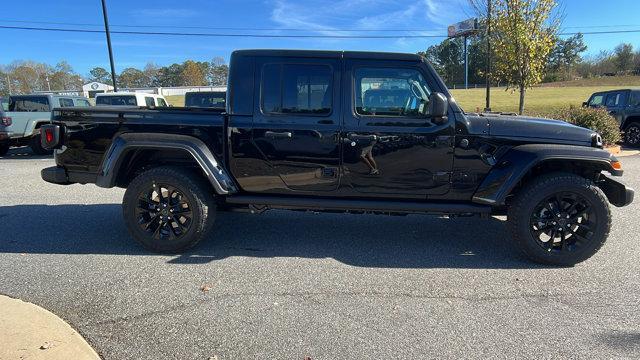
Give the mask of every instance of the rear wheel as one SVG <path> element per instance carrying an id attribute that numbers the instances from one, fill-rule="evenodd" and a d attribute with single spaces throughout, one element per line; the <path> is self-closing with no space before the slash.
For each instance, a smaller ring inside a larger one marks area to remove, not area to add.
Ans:
<path id="1" fill-rule="evenodd" d="M 526 256 L 537 262 L 554 265 L 570 266 L 588 259 L 598 251 L 607 239 L 611 223 L 611 217 L 607 197 L 592 181 L 573 174 L 565 173 L 555 173 L 535 178 L 520 191 L 510 207 L 508 215 L 509 225 L 513 237 Z"/>
<path id="2" fill-rule="evenodd" d="M 41 140 L 41 134 L 37 134 L 30 139 L 29 146 L 36 155 L 49 155 L 53 154 L 53 150 L 49 150 L 42 147 Z"/>
<path id="3" fill-rule="evenodd" d="M 640 146 L 640 123 L 636 122 L 629 124 L 625 129 L 624 138 L 625 145 L 636 147 Z"/>
<path id="4" fill-rule="evenodd" d="M 187 169 L 176 167 L 159 167 L 144 172 L 136 177 L 128 186 L 124 196 L 123 205 L 123 215 L 128 228 L 133 237 L 145 247 L 155 252 L 172 253 L 178 252 L 194 246 L 207 236 L 214 222 L 216 209 L 211 187 L 197 174 Z"/>

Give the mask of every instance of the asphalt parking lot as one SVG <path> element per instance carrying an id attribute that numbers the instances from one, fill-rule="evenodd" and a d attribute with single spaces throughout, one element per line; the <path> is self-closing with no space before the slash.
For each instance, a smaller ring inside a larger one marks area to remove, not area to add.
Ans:
<path id="1" fill-rule="evenodd" d="M 318 214 L 275 211 L 260 215 L 219 213 L 214 237 L 184 255 L 162 256 L 146 252 L 129 238 L 121 217 L 122 190 L 76 185 L 63 187 L 44 183 L 38 170 L 53 163 L 53 159 L 35 157 L 21 149 L 14 149 L 0 164 L 0 293 L 32 302 L 54 312 L 74 326 L 105 359 L 206 359 L 215 355 L 220 359 L 344 359 L 505 358 L 640 358 L 640 350 L 640 200 L 625 209 L 613 208 L 614 221 L 610 238 L 602 250 L 590 260 L 573 268 L 548 268 L 533 264 L 522 258 L 506 236 L 503 220 L 467 218 L 450 219 L 420 216 L 392 217 L 369 215 Z M 626 183 L 640 190 L 640 155 L 622 158 Z"/>

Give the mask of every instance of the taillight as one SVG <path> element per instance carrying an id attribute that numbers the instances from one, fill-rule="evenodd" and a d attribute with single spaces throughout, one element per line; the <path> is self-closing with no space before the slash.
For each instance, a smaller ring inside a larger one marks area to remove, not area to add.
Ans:
<path id="1" fill-rule="evenodd" d="M 42 126 L 40 130 L 41 130 L 41 144 L 43 148 L 48 149 L 54 149 L 60 145 L 60 137 L 61 133 L 60 126 L 58 125 L 47 124 Z"/>
<path id="2" fill-rule="evenodd" d="M 49 144 L 52 144 L 54 140 L 54 136 L 53 129 L 49 128 L 46 128 L 45 131 L 46 142 Z"/>
<path id="3" fill-rule="evenodd" d="M 2 117 L 2 125 L 7 126 L 13 125 L 12 124 L 12 118 L 10 117 Z"/>

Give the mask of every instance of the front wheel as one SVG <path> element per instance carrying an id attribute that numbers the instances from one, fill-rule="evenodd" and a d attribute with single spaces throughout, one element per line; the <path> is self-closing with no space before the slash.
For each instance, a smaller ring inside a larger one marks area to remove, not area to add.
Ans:
<path id="1" fill-rule="evenodd" d="M 207 236 L 214 222 L 216 209 L 211 187 L 195 172 L 178 167 L 157 167 L 144 172 L 137 176 L 128 186 L 123 199 L 123 213 L 125 222 L 132 236 L 145 247 L 151 251 L 165 253 L 175 253 L 193 247 Z"/>
<path id="2" fill-rule="evenodd" d="M 539 263 L 562 266 L 571 266 L 587 259 L 596 253 L 606 241 L 611 227 L 611 214 L 606 196 L 592 181 L 571 173 L 554 173 L 533 179 L 517 194 L 508 212 L 508 221 L 512 236 L 526 256 Z"/>

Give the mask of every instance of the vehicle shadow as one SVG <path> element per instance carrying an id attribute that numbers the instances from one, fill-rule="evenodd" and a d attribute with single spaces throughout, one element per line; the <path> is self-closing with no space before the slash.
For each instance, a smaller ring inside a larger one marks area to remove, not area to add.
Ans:
<path id="1" fill-rule="evenodd" d="M 20 147 L 13 147 L 8 151 L 6 155 L 0 157 L 0 159 L 8 159 L 12 160 L 21 159 L 53 159 L 53 155 L 38 155 L 34 154 L 30 148 L 26 146 L 22 146 Z"/>
<path id="2" fill-rule="evenodd" d="M 184 254 L 174 255 L 168 262 L 172 264 L 201 264 L 233 256 L 266 257 L 332 258 L 348 265 L 363 267 L 402 268 L 536 268 L 540 266 L 523 259 L 507 237 L 503 221 L 496 219 L 484 220 L 477 218 L 442 218 L 418 215 L 394 216 L 340 214 L 320 214 L 282 211 L 273 211 L 258 215 L 239 213 L 219 213 L 212 236 Z M 122 220 L 120 204 L 100 204 L 96 205 L 21 205 L 0 207 L 0 253 L 81 254 L 145 255 L 151 254 L 131 239 Z M 26 222 L 25 219 L 40 219 Z"/>

